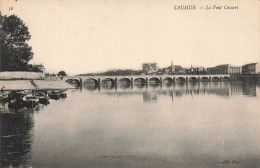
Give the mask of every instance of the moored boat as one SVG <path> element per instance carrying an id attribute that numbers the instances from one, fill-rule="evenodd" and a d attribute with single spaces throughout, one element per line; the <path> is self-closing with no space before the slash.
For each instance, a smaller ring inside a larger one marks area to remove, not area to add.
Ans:
<path id="1" fill-rule="evenodd" d="M 67 96 L 67 94 L 62 90 L 53 90 L 55 91 L 48 92 L 48 94 L 51 99 L 55 99 L 56 100 L 62 98 L 66 98 Z"/>
<path id="2" fill-rule="evenodd" d="M 66 98 L 67 97 L 67 93 L 66 95 L 65 91 L 61 91 L 60 94 L 61 99 L 62 98 Z"/>
<path id="3" fill-rule="evenodd" d="M 32 95 L 34 94 L 30 94 L 25 96 L 24 95 L 23 100 L 25 107 L 30 108 L 34 108 L 38 105 L 39 101 L 39 97 L 37 96 Z"/>
<path id="4" fill-rule="evenodd" d="M 35 96 L 39 97 L 39 104 L 43 104 L 46 105 L 50 103 L 49 101 L 50 97 L 47 95 L 47 91 L 41 90 L 36 90 L 38 91 L 34 91 L 33 94 Z"/>
<path id="5" fill-rule="evenodd" d="M 7 102 L 8 102 L 8 94 L 1 94 L 0 97 L 0 102 L 4 102 L 2 103 Z"/>
<path id="6" fill-rule="evenodd" d="M 45 105 L 50 104 L 49 99 L 51 97 L 47 96 L 39 96 L 39 102 L 40 104 L 44 104 Z"/>
<path id="7" fill-rule="evenodd" d="M 8 106 L 9 109 L 20 109 L 24 107 L 24 105 L 23 101 L 22 101 L 18 99 L 12 99 L 14 100 L 10 100 Z"/>
<path id="8" fill-rule="evenodd" d="M 56 91 L 51 91 L 47 93 L 49 94 L 48 95 L 50 98 L 51 99 L 57 100 L 60 99 L 60 93 Z"/>

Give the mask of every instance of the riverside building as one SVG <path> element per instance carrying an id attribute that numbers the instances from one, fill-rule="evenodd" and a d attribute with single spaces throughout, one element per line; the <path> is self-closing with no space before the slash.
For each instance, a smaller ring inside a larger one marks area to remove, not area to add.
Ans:
<path id="1" fill-rule="evenodd" d="M 233 65 L 227 64 L 222 64 L 224 65 L 219 65 L 214 67 L 208 68 L 207 69 L 207 74 L 240 74 L 241 72 L 241 67 L 231 66 Z"/>

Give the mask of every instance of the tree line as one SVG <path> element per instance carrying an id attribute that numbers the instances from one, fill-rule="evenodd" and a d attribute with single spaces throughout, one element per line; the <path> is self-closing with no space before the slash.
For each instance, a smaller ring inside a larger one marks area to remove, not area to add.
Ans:
<path id="1" fill-rule="evenodd" d="M 142 70 L 138 70 L 126 69 L 115 69 L 113 70 L 109 70 L 104 72 L 96 73 L 88 73 L 78 75 L 80 76 L 93 76 L 97 75 L 102 76 L 112 76 L 117 75 L 121 76 L 126 75 L 140 75 L 144 72 Z"/>

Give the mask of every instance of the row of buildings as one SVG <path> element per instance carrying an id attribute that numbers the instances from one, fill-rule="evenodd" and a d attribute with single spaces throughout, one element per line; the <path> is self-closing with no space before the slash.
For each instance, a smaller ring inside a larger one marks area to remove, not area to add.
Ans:
<path id="1" fill-rule="evenodd" d="M 195 67 L 191 66 L 190 68 L 183 68 L 182 66 L 178 65 L 173 65 L 171 62 L 171 66 L 164 68 L 159 68 L 157 64 L 158 63 L 143 63 L 142 68 L 144 74 L 156 74 L 160 75 L 165 74 L 260 74 L 260 63 L 254 63 L 246 64 L 241 67 L 237 66 L 233 66 L 229 64 L 218 65 L 214 67 L 205 68 L 203 67 Z"/>

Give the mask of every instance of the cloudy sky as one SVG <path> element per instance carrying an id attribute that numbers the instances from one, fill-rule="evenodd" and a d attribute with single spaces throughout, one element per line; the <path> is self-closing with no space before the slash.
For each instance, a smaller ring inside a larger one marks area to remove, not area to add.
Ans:
<path id="1" fill-rule="evenodd" d="M 34 59 L 30 62 L 36 64 L 43 63 L 47 71 L 52 73 L 56 73 L 60 70 L 64 70 L 71 75 L 90 72 L 98 72 L 110 69 L 120 68 L 121 69 L 141 69 L 142 62 L 157 62 L 160 67 L 169 66 L 172 60 L 174 64 L 178 64 L 188 68 L 191 64 L 194 66 L 213 66 L 219 64 L 229 63 L 235 65 L 241 65 L 252 62 L 260 61 L 260 0 L 204 0 L 200 1 L 182 0 L 131 0 L 127 1 L 117 0 L 11 0 L 1 0 L 0 8 L 3 14 L 9 15 L 15 14 L 21 18 L 29 28 L 32 37 L 29 42 L 33 49 L 34 55 Z M 197 10 L 174 10 L 174 5 L 186 5 L 184 4 L 196 5 Z M 212 6 L 214 5 L 223 6 L 221 10 L 206 10 L 206 5 Z M 223 10 L 224 5 L 234 6 L 238 6 L 238 10 Z M 198 9 L 203 6 L 205 9 Z M 8 9 L 13 6 L 13 10 Z"/>

